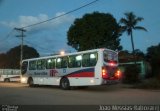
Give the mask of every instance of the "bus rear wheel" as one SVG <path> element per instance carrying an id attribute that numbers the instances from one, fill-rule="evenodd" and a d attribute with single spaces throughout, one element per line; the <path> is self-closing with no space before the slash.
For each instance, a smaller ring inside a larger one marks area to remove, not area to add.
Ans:
<path id="1" fill-rule="evenodd" d="M 62 78 L 60 82 L 60 87 L 64 90 L 69 90 L 70 88 L 70 83 L 68 79 L 69 78 Z"/>
<path id="2" fill-rule="evenodd" d="M 31 78 L 30 77 L 28 81 L 29 87 L 33 87 L 34 85 L 33 79 Z"/>

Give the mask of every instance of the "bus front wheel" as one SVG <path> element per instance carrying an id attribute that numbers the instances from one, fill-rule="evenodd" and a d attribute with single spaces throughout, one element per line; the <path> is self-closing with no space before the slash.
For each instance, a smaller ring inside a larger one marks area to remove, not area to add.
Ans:
<path id="1" fill-rule="evenodd" d="M 10 80 L 11 79 L 7 78 L 3 81 L 6 82 L 10 82 Z"/>
<path id="2" fill-rule="evenodd" d="M 60 82 L 60 87 L 64 90 L 69 90 L 70 88 L 70 84 L 68 78 L 62 78 Z"/>
<path id="3" fill-rule="evenodd" d="M 28 81 L 29 87 L 33 87 L 34 85 L 33 79 L 31 78 L 30 77 Z"/>

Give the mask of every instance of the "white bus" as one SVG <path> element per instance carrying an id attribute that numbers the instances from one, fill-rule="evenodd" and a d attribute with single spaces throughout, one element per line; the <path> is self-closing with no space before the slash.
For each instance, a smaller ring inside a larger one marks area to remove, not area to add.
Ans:
<path id="1" fill-rule="evenodd" d="M 22 72 L 21 70 L 22 75 L 21 82 L 24 83 L 28 83 L 30 87 L 31 86 L 36 85 L 58 85 L 63 89 L 69 89 L 71 85 L 72 86 L 87 86 L 109 84 L 118 82 L 120 77 L 120 70 L 118 70 L 118 53 L 112 50 L 106 49 L 93 49 L 95 50 L 91 50 L 73 53 L 61 55 L 42 57 L 38 58 L 28 59 L 22 61 Z"/>
<path id="2" fill-rule="evenodd" d="M 0 69 L 0 81 L 3 82 L 20 82 L 21 78 L 21 74 L 19 69 Z"/>

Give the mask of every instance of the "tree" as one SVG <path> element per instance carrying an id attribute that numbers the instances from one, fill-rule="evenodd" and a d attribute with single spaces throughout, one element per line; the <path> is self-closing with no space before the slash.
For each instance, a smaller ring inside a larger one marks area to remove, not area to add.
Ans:
<path id="1" fill-rule="evenodd" d="M 71 25 L 67 33 L 68 45 L 72 46 L 74 48 L 79 51 L 93 49 L 97 48 L 101 48 L 103 47 L 115 50 L 117 49 L 121 51 L 122 47 L 120 44 L 120 38 L 119 38 L 121 35 L 120 31 L 120 27 L 116 20 L 111 14 L 107 13 L 104 13 L 94 12 L 90 14 L 86 14 L 81 18 L 79 18 L 75 19 L 74 23 Z"/>
<path id="2" fill-rule="evenodd" d="M 6 54 L 5 53 L 1 53 L 3 54 L 0 54 L 0 69 L 3 69 L 7 67 L 7 63 L 8 63 Z"/>
<path id="3" fill-rule="evenodd" d="M 141 20 L 145 20 L 141 17 L 136 17 L 136 15 L 132 12 L 127 12 L 129 13 L 125 13 L 125 18 L 121 18 L 120 21 L 120 23 L 124 25 L 123 27 L 122 25 L 122 30 L 123 32 L 127 32 L 127 34 L 131 37 L 131 41 L 133 54 L 136 54 L 134 53 L 135 51 L 134 47 L 133 34 L 133 30 L 142 30 L 147 31 L 144 27 L 140 26 L 137 26 L 138 22 L 143 21 Z"/>
<path id="4" fill-rule="evenodd" d="M 13 69 L 21 67 L 20 66 L 20 50 L 21 50 L 20 46 L 21 45 L 17 46 L 13 48 L 12 48 L 6 53 L 8 62 L 7 68 L 13 68 Z M 23 59 L 27 59 L 35 57 L 39 57 L 39 53 L 33 48 L 26 45 L 24 45 L 23 48 Z"/>
<path id="5" fill-rule="evenodd" d="M 135 61 L 135 59 L 139 61 L 141 61 L 145 59 L 145 55 L 141 50 L 137 49 L 135 49 L 134 53 L 135 51 L 134 55 L 135 54 L 133 57 L 133 53 L 129 53 L 127 50 L 123 50 L 119 52 L 119 62 L 122 63 L 131 62 Z"/>
<path id="6" fill-rule="evenodd" d="M 160 42 L 158 45 L 149 47 L 147 50 L 147 54 L 145 55 L 147 55 L 147 59 L 150 63 L 152 67 L 152 73 L 153 75 L 151 76 L 159 76 L 159 80 L 160 78 L 160 67 L 159 69 L 160 63 Z"/>
<path id="7" fill-rule="evenodd" d="M 139 49 L 135 49 L 134 51 L 137 58 L 141 58 L 143 60 L 145 58 L 145 54 Z"/>

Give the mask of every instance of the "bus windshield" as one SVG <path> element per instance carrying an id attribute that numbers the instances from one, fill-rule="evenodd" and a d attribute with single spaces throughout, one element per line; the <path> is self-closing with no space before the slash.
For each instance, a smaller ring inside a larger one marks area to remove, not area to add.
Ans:
<path id="1" fill-rule="evenodd" d="M 117 53 L 112 51 L 104 50 L 103 54 L 104 60 L 104 61 L 108 63 L 108 62 L 112 62 L 117 63 L 118 61 L 118 57 Z"/>

